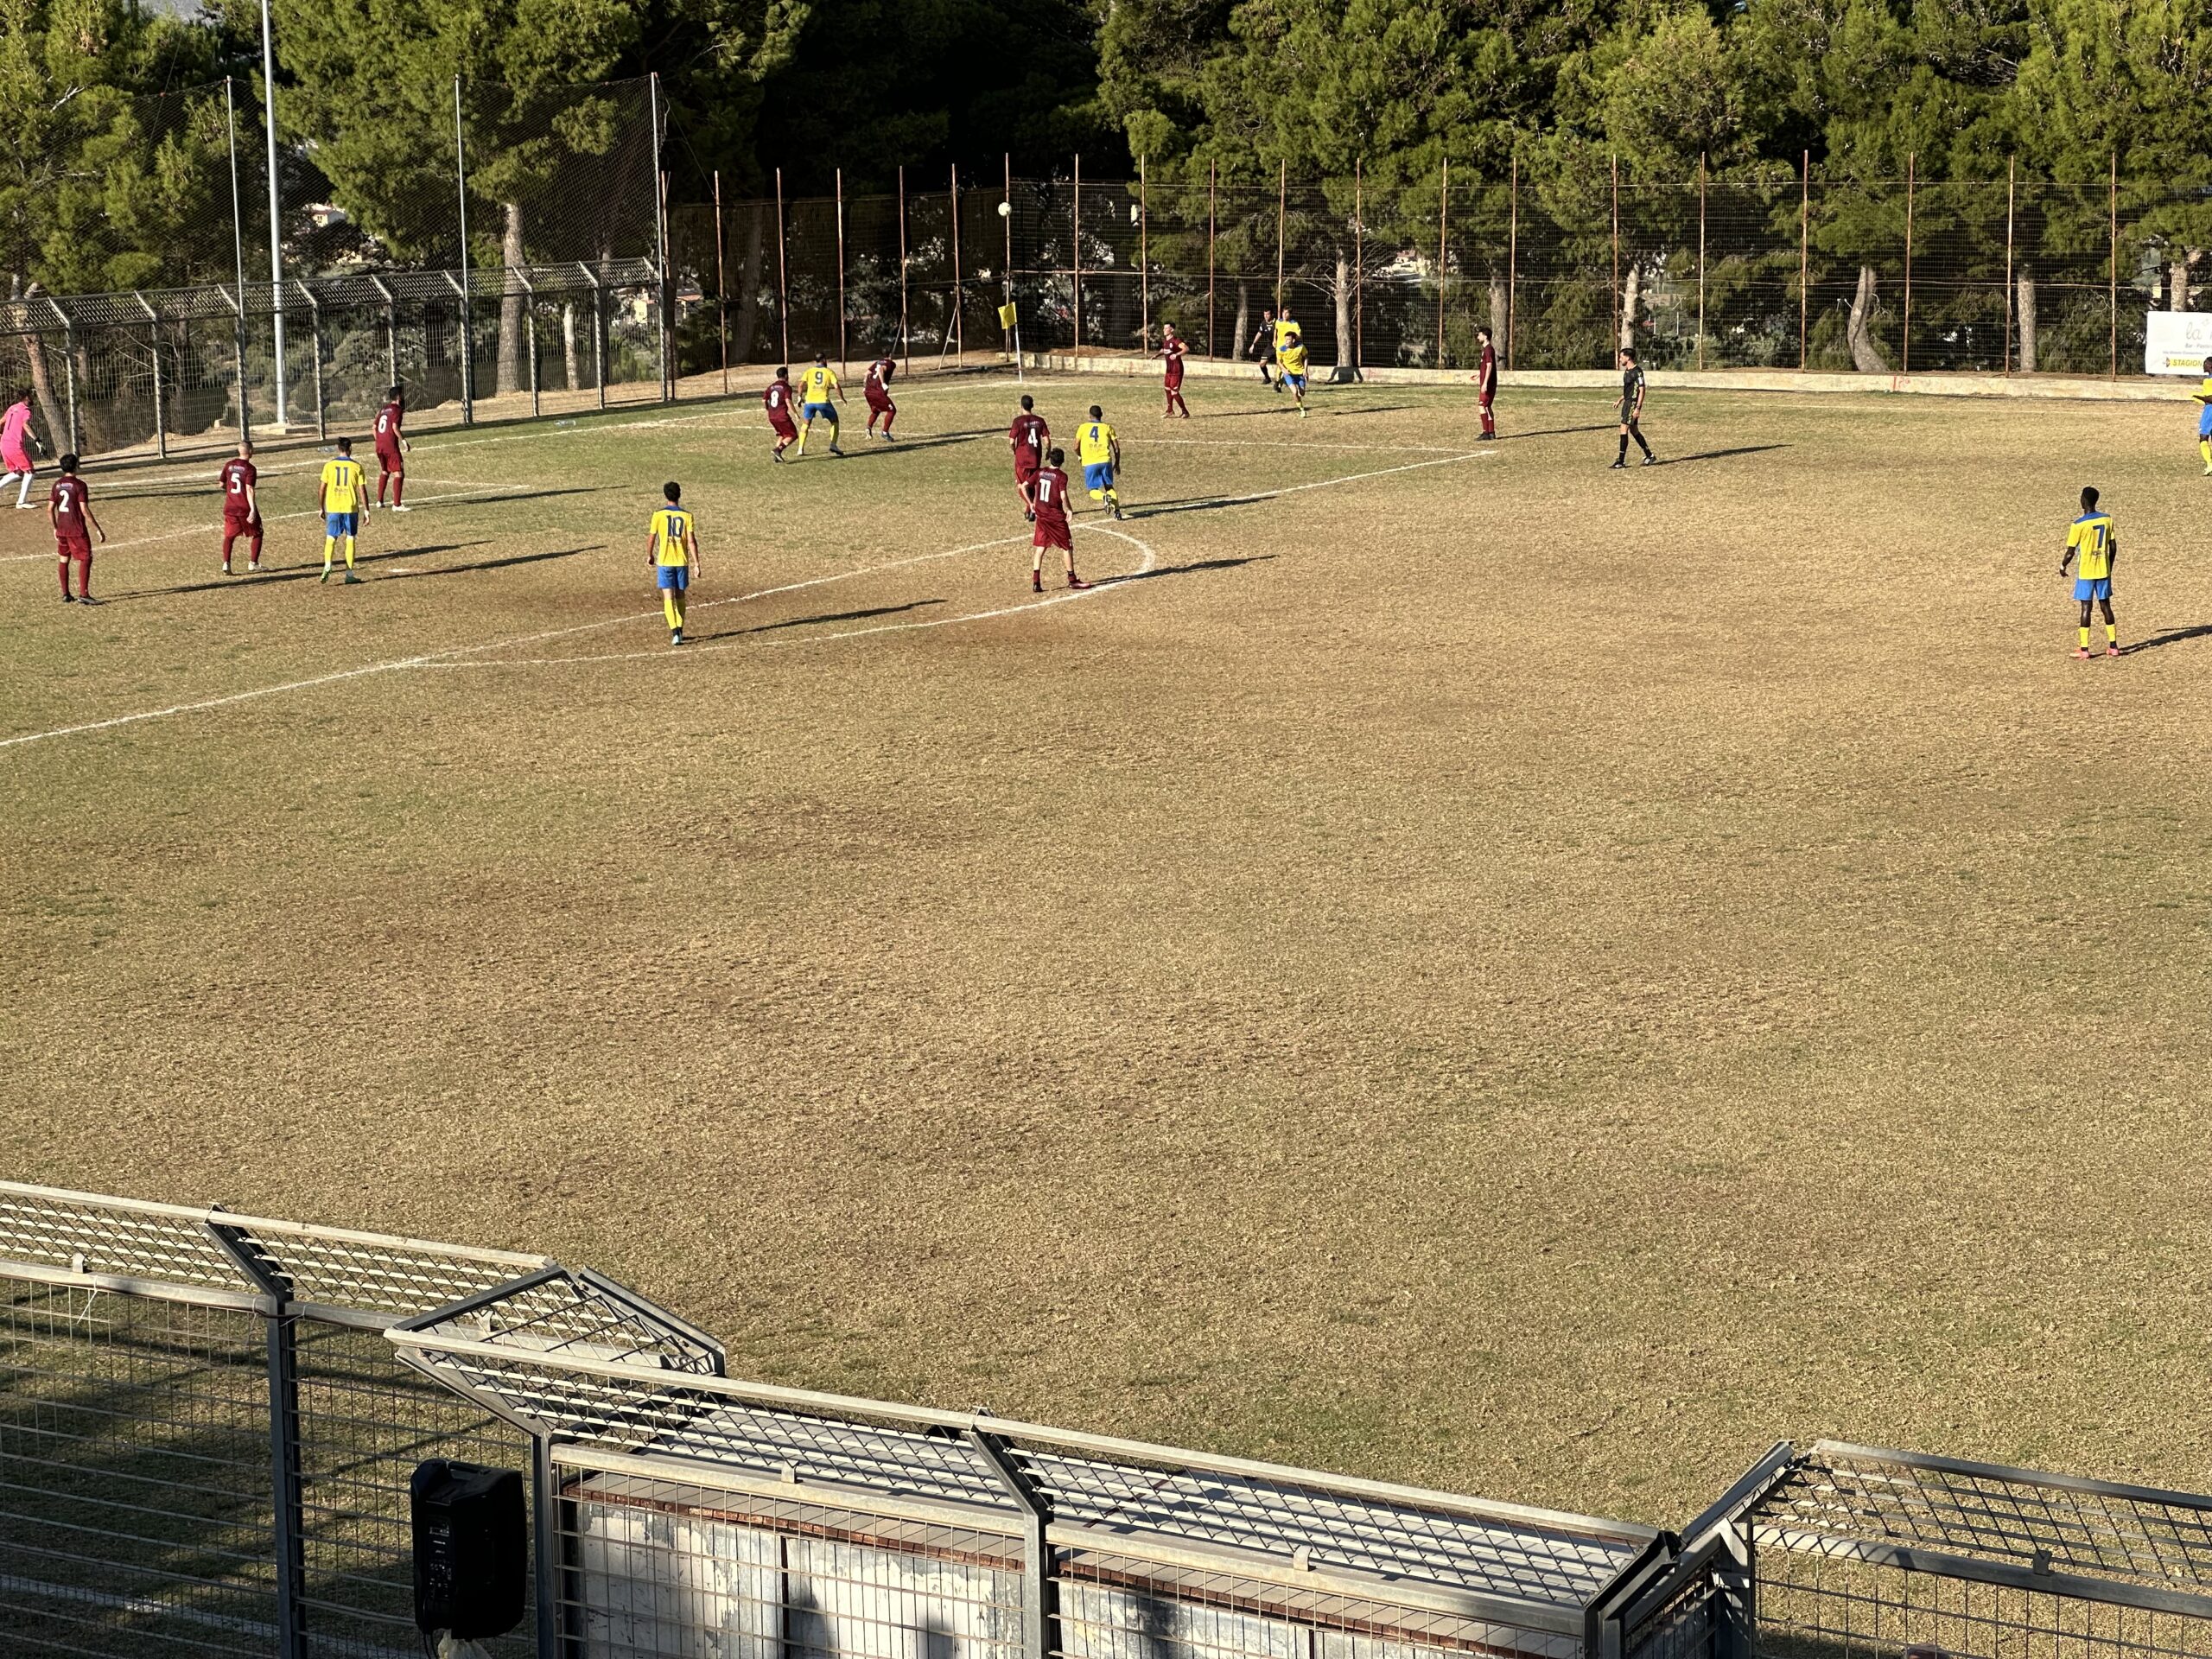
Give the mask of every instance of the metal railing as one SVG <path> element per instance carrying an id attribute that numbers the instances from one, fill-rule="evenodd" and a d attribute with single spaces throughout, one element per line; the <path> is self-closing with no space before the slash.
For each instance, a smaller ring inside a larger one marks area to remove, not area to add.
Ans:
<path id="1" fill-rule="evenodd" d="M 734 1380 L 711 1337 L 608 1280 L 539 1257 L 0 1183 L 0 1593 L 9 1652 L 397 1659 L 414 1652 L 407 1483 L 417 1461 L 442 1455 L 528 1471 L 534 1593 L 524 1624 L 491 1646 L 499 1659 L 1747 1659 L 1754 1656 L 2120 1659 L 2212 1653 L 2212 1498 L 1840 1444 L 1775 1447 L 1686 1534 L 1004 1420 Z"/>

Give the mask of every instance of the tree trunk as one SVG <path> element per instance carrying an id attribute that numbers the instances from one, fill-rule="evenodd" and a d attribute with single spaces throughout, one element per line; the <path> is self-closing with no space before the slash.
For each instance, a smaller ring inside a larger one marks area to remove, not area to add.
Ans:
<path id="1" fill-rule="evenodd" d="M 1491 338 L 1501 361 L 1503 358 L 1508 323 L 1509 296 L 1507 279 L 1493 270 L 1489 278 L 1489 323 Z"/>
<path id="2" fill-rule="evenodd" d="M 579 370 L 575 301 L 563 301 L 562 310 L 562 330 L 566 390 L 573 392 L 579 390 Z"/>
<path id="3" fill-rule="evenodd" d="M 46 357 L 43 335 L 35 332 L 23 336 L 34 395 L 45 426 L 47 438 L 57 454 L 67 448 L 69 442 L 65 412 L 57 400 L 53 378 Z M 37 296 L 41 290 L 38 283 L 24 285 L 19 274 L 10 278 L 10 298 L 17 300 Z"/>
<path id="4" fill-rule="evenodd" d="M 528 378 L 525 308 L 528 297 L 513 271 L 527 264 L 524 250 L 523 211 L 519 202 L 505 203 L 502 253 L 505 271 L 500 310 L 497 390 L 501 394 L 527 391 Z"/>
<path id="5" fill-rule="evenodd" d="M 1640 265 L 1630 264 L 1623 291 L 1618 346 L 1633 349 L 1635 343 L 1634 333 L 1642 296 L 1642 273 Z"/>
<path id="6" fill-rule="evenodd" d="M 766 204 L 755 201 L 751 213 L 740 264 L 739 300 L 734 332 L 738 361 L 749 361 L 753 353 L 758 319 L 761 262 L 764 251 Z"/>
<path id="7" fill-rule="evenodd" d="M 1242 359 L 1245 354 L 1249 334 L 1249 282 L 1240 280 L 1237 286 L 1237 298 L 1233 332 L 1232 359 Z"/>
<path id="8" fill-rule="evenodd" d="M 2037 367 L 2037 319 L 2036 279 L 2029 270 L 2023 268 L 2017 271 L 2018 366 L 2021 373 L 2035 373 Z"/>
<path id="9" fill-rule="evenodd" d="M 1333 291 L 1337 369 L 1332 378 L 1339 382 L 1359 378 L 1353 309 L 1353 279 L 1351 257 L 1340 248 L 1335 254 Z"/>
<path id="10" fill-rule="evenodd" d="M 2171 311 L 2183 312 L 2190 310 L 2189 254 L 2185 250 L 2183 256 L 2171 262 L 2169 269 L 2169 291 L 2168 308 Z"/>
<path id="11" fill-rule="evenodd" d="M 1871 265 L 1859 266 L 1858 283 L 1847 321 L 1847 340 L 1856 372 L 1867 374 L 1885 374 L 1890 372 L 1888 364 L 1872 332 L 1871 322 L 1876 302 L 1876 272 Z"/>

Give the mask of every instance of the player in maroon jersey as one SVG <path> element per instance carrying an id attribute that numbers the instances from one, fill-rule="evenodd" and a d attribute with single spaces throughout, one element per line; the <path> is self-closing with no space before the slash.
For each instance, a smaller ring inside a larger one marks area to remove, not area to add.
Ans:
<path id="1" fill-rule="evenodd" d="M 1494 402 L 1497 386 L 1497 362 L 1491 334 L 1488 327 L 1478 327 L 1477 331 L 1481 347 L 1478 368 L 1471 378 L 1478 383 L 1482 440 L 1493 440 L 1497 436 L 1494 411 Z"/>
<path id="2" fill-rule="evenodd" d="M 763 393 L 764 410 L 776 439 L 772 453 L 772 461 L 784 462 L 785 448 L 797 441 L 799 435 L 791 414 L 792 388 L 790 385 L 788 366 L 779 365 Z"/>
<path id="3" fill-rule="evenodd" d="M 378 506 L 385 505 L 386 481 L 390 481 L 392 512 L 411 511 L 402 505 L 404 484 L 404 455 L 410 448 L 402 433 L 404 413 L 401 388 L 396 385 L 388 389 L 386 399 L 375 418 L 373 431 L 375 451 L 379 467 Z"/>
<path id="4" fill-rule="evenodd" d="M 264 526 L 257 508 L 257 470 L 251 458 L 253 451 L 251 442 L 241 440 L 235 457 L 226 463 L 219 475 L 224 499 L 224 530 L 221 570 L 226 575 L 232 573 L 232 545 L 241 535 L 249 539 L 249 573 L 259 571 Z"/>
<path id="5" fill-rule="evenodd" d="M 1184 360 L 1187 348 L 1171 324 L 1163 324 L 1160 353 L 1164 365 L 1164 385 L 1166 404 L 1164 418 L 1173 418 L 1179 411 L 1183 418 L 1190 418 L 1190 412 L 1181 390 L 1184 376 Z"/>
<path id="6" fill-rule="evenodd" d="M 1026 520 L 1035 522 L 1033 486 L 1049 444 L 1049 429 L 1044 419 L 1035 414 L 1033 397 L 1024 394 L 1020 400 L 1020 410 L 1009 428 L 1008 437 L 1012 451 L 1015 482 L 1023 504 Z"/>
<path id="7" fill-rule="evenodd" d="M 897 407 L 889 392 L 890 383 L 897 370 L 897 364 L 889 355 L 876 359 L 868 365 L 864 382 L 864 393 L 869 410 L 868 430 L 871 435 L 874 435 L 879 415 L 882 419 L 881 437 L 887 442 L 893 439 L 892 425 L 897 413 Z"/>
<path id="8" fill-rule="evenodd" d="M 1076 575 L 1072 550 L 1071 532 L 1067 509 L 1069 482 L 1063 467 L 1065 452 L 1056 447 L 1049 451 L 1033 477 L 1033 591 L 1042 592 L 1041 567 L 1046 549 L 1057 547 L 1064 553 L 1068 588 L 1084 590 L 1090 586 Z"/>
<path id="9" fill-rule="evenodd" d="M 56 538 L 60 584 L 64 602 L 94 603 L 89 591 L 92 553 L 92 535 L 96 534 L 104 543 L 106 535 L 91 510 L 89 486 L 76 474 L 79 458 L 73 452 L 60 457 L 60 474 L 49 493 L 48 512 Z M 71 593 L 70 567 L 78 566 L 77 594 Z"/>

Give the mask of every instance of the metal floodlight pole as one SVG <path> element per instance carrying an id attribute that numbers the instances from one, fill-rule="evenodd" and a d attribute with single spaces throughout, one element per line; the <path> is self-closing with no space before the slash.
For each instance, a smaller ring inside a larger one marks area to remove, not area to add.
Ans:
<path id="1" fill-rule="evenodd" d="M 462 344 L 461 364 L 461 416 L 463 425 L 474 424 L 474 353 L 472 289 L 467 209 L 467 185 L 461 78 L 458 73 L 454 78 L 454 99 L 461 247 L 460 262 L 460 291 Z"/>
<path id="2" fill-rule="evenodd" d="M 281 296 L 282 271 L 280 194 L 275 114 L 273 36 L 270 0 L 260 0 L 260 17 L 264 87 L 264 117 L 268 184 L 270 273 L 276 391 L 276 426 L 282 431 L 287 423 L 286 358 L 284 322 Z"/>
<path id="3" fill-rule="evenodd" d="M 1447 156 L 1443 158 L 1440 174 L 1439 255 L 1437 271 L 1437 367 L 1440 371 L 1445 367 L 1446 286 L 1448 280 L 1448 220 L 1449 160 Z"/>
<path id="4" fill-rule="evenodd" d="M 1080 214 L 1080 152 L 1073 157 L 1072 193 L 1072 285 L 1073 365 L 1079 372 L 1082 359 L 1081 323 L 1082 320 Z"/>
<path id="5" fill-rule="evenodd" d="M 1277 270 L 1274 289 L 1275 305 L 1279 316 L 1282 310 L 1284 302 L 1287 210 L 1287 160 L 1279 161 L 1279 184 L 1277 241 Z"/>
<path id="6" fill-rule="evenodd" d="M 1699 177 L 1699 272 L 1697 365 L 1701 372 L 1706 366 L 1707 307 L 1707 156 L 1701 151 Z"/>
<path id="7" fill-rule="evenodd" d="M 2109 221 L 2108 268 L 2110 340 L 2110 375 L 2116 379 L 2118 372 L 2117 334 L 2117 271 L 2118 252 L 2117 186 L 2117 149 L 2112 153 L 2108 200 Z"/>
<path id="8" fill-rule="evenodd" d="M 1144 349 L 1148 351 L 1150 345 L 1148 285 L 1148 207 L 1146 158 L 1140 156 L 1140 198 L 1139 206 L 1140 245 L 1141 327 Z"/>
<path id="9" fill-rule="evenodd" d="M 1904 261 L 1902 334 L 1901 339 L 1901 372 L 1909 374 L 1911 310 L 1911 292 L 1916 182 L 1916 152 L 1909 152 Z"/>
<path id="10" fill-rule="evenodd" d="M 842 185 L 842 167 L 834 169 L 837 276 L 839 366 L 841 375 L 848 372 L 844 203 Z"/>
<path id="11" fill-rule="evenodd" d="M 2017 156 L 2008 161 L 2008 199 L 2005 252 L 2005 283 L 2004 374 L 2011 375 L 2013 352 L 2014 305 L 2013 283 L 2016 189 L 2017 186 Z"/>
<path id="12" fill-rule="evenodd" d="M 1354 366 L 1356 377 L 1363 374 L 1363 158 L 1356 156 L 1354 224 L 1355 241 L 1354 285 L 1355 335 Z"/>
<path id="13" fill-rule="evenodd" d="M 790 361 L 785 216 L 781 170 L 779 167 L 774 169 L 778 233 L 777 243 L 779 276 L 779 302 L 780 357 L 786 365 Z"/>
<path id="14" fill-rule="evenodd" d="M 1506 351 L 1506 367 L 1510 370 L 1514 367 L 1516 329 L 1517 309 L 1517 237 L 1518 162 L 1517 143 L 1512 156 L 1509 195 L 1510 213 L 1509 228 L 1509 277 Z"/>
<path id="15" fill-rule="evenodd" d="M 1208 268 L 1208 301 L 1207 355 L 1210 360 L 1217 356 L 1215 339 L 1216 319 L 1217 257 L 1217 161 L 1209 160 Z"/>
<path id="16" fill-rule="evenodd" d="M 236 390 L 239 434 L 242 442 L 250 436 L 245 348 L 243 232 L 236 137 L 233 79 L 226 76 L 225 81 L 226 128 L 233 212 L 234 246 L 238 288 L 238 304 L 234 309 L 234 342 L 238 379 Z"/>
<path id="17" fill-rule="evenodd" d="M 957 359 L 964 365 L 964 302 L 962 262 L 960 248 L 957 168 L 955 162 L 950 168 L 950 213 L 951 230 L 950 245 L 953 272 L 953 334 Z"/>
<path id="18" fill-rule="evenodd" d="M 1800 325 L 1800 372 L 1804 372 L 1808 360 L 1808 303 L 1809 151 L 1808 148 L 1801 155 L 1801 228 L 1800 246 L 1801 258 L 1800 287 L 1801 314 Z"/>
<path id="19" fill-rule="evenodd" d="M 713 170 L 713 191 L 715 236 L 717 314 L 722 394 L 728 396 L 729 390 L 729 366 L 728 330 L 728 297 L 727 294 L 723 211 L 719 168 Z M 902 288 L 903 284 L 903 254 L 902 251 Z"/>
<path id="20" fill-rule="evenodd" d="M 900 352 L 906 372 L 911 375 L 910 318 L 906 208 L 903 164 L 897 168 L 899 274 L 899 333 Z"/>
<path id="21" fill-rule="evenodd" d="M 1618 154 L 1611 157 L 1611 277 L 1612 343 L 1616 356 L 1621 346 L 1624 322 L 1621 290 L 1620 255 L 1619 172 Z"/>
<path id="22" fill-rule="evenodd" d="M 661 107 L 658 94 L 658 76 L 656 71 L 648 76 L 650 120 L 656 188 L 656 256 L 660 267 L 658 275 L 660 371 L 663 402 L 673 401 L 671 354 L 672 334 L 672 286 L 670 269 L 667 203 L 668 181 L 661 157 Z"/>

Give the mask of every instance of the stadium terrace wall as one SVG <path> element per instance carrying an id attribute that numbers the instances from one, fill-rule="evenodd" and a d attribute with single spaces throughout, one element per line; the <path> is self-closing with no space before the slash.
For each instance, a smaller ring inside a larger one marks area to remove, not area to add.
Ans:
<path id="1" fill-rule="evenodd" d="M 0 1582 L 13 1652 L 397 1659 L 415 1652 L 407 1481 L 417 1459 L 446 1455 L 527 1471 L 531 1593 L 522 1623 L 487 1645 L 497 1659 L 1720 1659 L 1852 1653 L 2131 1659 L 2212 1649 L 2212 1497 L 1831 1442 L 1775 1447 L 1682 1533 L 961 1413 L 817 1394 L 733 1379 L 711 1337 L 601 1276 L 534 1256 L 18 1185 L 0 1185 Z"/>

